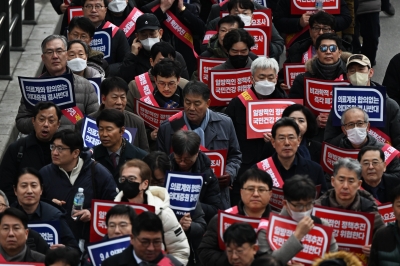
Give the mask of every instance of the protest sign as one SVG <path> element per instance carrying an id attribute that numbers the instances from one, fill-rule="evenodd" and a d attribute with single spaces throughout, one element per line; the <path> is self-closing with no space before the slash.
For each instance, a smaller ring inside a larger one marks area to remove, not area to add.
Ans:
<path id="1" fill-rule="evenodd" d="M 90 235 L 90 242 L 94 242 L 99 241 L 107 234 L 106 215 L 109 210 L 114 206 L 119 204 L 126 205 L 131 207 L 135 210 L 136 214 L 139 214 L 146 211 L 155 212 L 155 207 L 150 205 L 142 204 L 138 204 L 126 202 L 118 202 L 102 200 L 92 200 L 92 204 L 91 207 L 93 216 L 91 220 Z"/>
<path id="2" fill-rule="evenodd" d="M 264 26 L 271 27 L 272 25 L 272 14 L 271 9 L 267 8 L 267 9 L 254 10 L 252 19 L 251 26 Z M 227 11 L 223 11 L 219 13 L 221 18 L 228 15 L 228 13 Z"/>
<path id="3" fill-rule="evenodd" d="M 383 219 L 385 223 L 386 224 L 397 221 L 396 220 L 396 218 L 394 215 L 392 203 L 386 203 L 378 206 L 378 210 Z"/>
<path id="4" fill-rule="evenodd" d="M 135 7 L 132 10 L 125 20 L 120 24 L 119 28 L 124 32 L 126 37 L 129 38 L 131 35 L 135 30 L 136 26 L 136 22 L 137 18 L 143 14 L 139 9 Z"/>
<path id="5" fill-rule="evenodd" d="M 271 176 L 273 183 L 273 187 L 280 188 L 282 188 L 284 183 L 282 178 L 279 173 L 271 156 L 270 158 L 265 159 L 262 161 L 257 163 L 257 168 L 266 172 Z"/>
<path id="6" fill-rule="evenodd" d="M 225 62 L 228 59 L 220 58 L 213 58 L 199 57 L 198 60 L 198 75 L 199 81 L 204 82 L 202 83 L 208 84 L 209 71 L 216 66 L 217 66 Z"/>
<path id="7" fill-rule="evenodd" d="M 102 103 L 101 98 L 100 88 L 101 82 L 101 78 L 99 77 L 95 77 L 97 78 L 87 78 L 87 79 L 92 85 L 97 95 L 99 106 Z"/>
<path id="8" fill-rule="evenodd" d="M 144 120 L 145 124 L 154 129 L 159 128 L 162 122 L 166 120 L 173 115 L 181 111 L 182 109 L 183 108 L 178 108 L 172 109 L 162 108 L 150 105 L 143 102 L 138 99 L 134 98 L 135 104 L 135 113 L 141 117 Z"/>
<path id="9" fill-rule="evenodd" d="M 298 75 L 306 72 L 304 64 L 292 63 L 284 63 L 283 66 L 284 72 L 284 76 L 285 84 L 288 86 L 289 90 L 292 86 L 295 78 Z"/>
<path id="10" fill-rule="evenodd" d="M 111 48 L 112 32 L 112 28 L 105 28 L 98 30 L 96 30 L 92 40 L 90 44 L 91 49 L 98 51 L 100 51 L 104 53 L 104 57 L 103 58 L 109 62 L 110 62 L 111 58 Z"/>
<path id="11" fill-rule="evenodd" d="M 269 204 L 270 204 L 274 211 L 280 212 L 283 207 L 283 198 L 284 200 L 283 190 L 280 188 L 273 187 L 272 190 L 272 196 L 271 196 Z"/>
<path id="12" fill-rule="evenodd" d="M 130 244 L 130 236 L 124 236 L 116 238 L 110 239 L 109 239 L 105 241 L 101 241 L 100 243 L 91 244 L 87 246 L 87 248 L 90 258 L 92 265 L 97 266 L 101 266 L 102 262 L 109 257 L 112 256 L 122 253 Z"/>
<path id="13" fill-rule="evenodd" d="M 296 104 L 303 104 L 303 100 L 299 99 L 267 99 L 269 100 L 247 101 L 246 114 L 246 127 L 247 139 L 262 138 L 264 133 L 271 132 L 273 124 L 282 117 L 282 114 L 285 108 L 291 105 Z"/>
<path id="14" fill-rule="evenodd" d="M 357 160 L 357 155 L 358 157 L 359 150 L 351 149 L 345 149 L 334 146 L 323 141 L 322 148 L 321 165 L 324 171 L 330 175 L 334 174 L 333 173 L 333 165 L 338 159 L 347 157 L 352 158 Z"/>
<path id="15" fill-rule="evenodd" d="M 245 29 L 253 38 L 255 42 L 255 45 L 251 47 L 251 52 L 252 52 L 257 55 L 260 56 L 268 57 L 270 53 L 269 49 L 271 40 L 271 27 L 261 26 L 248 26 L 250 27 L 245 27 Z"/>
<path id="16" fill-rule="evenodd" d="M 68 20 L 68 25 L 69 23 L 73 17 L 83 17 L 84 14 L 83 13 L 82 6 L 70 6 L 67 8 Z"/>
<path id="17" fill-rule="evenodd" d="M 213 150 L 203 151 L 203 153 L 207 155 L 209 158 L 211 162 L 211 167 L 210 167 L 213 171 L 216 177 L 220 177 L 220 176 L 224 175 L 226 166 L 227 152 L 226 148 L 223 150 Z"/>
<path id="18" fill-rule="evenodd" d="M 318 12 L 317 11 L 316 4 L 317 0 L 291 0 L 291 9 L 290 14 L 293 15 L 302 15 L 308 11 Z M 340 14 L 340 5 L 341 1 L 339 0 L 323 0 L 322 8 L 324 12 L 326 12 L 330 14 Z"/>
<path id="19" fill-rule="evenodd" d="M 48 245 L 52 245 L 59 244 L 60 236 L 59 237 L 60 227 L 60 222 L 58 221 L 44 221 L 40 222 L 29 222 L 28 224 L 28 228 L 33 230 L 40 234 L 42 238 L 46 241 Z"/>
<path id="20" fill-rule="evenodd" d="M 211 31 L 206 31 L 205 35 L 203 39 L 202 44 L 204 45 L 208 44 L 210 39 L 212 39 L 210 38 L 218 33 L 218 31 L 213 31 L 209 30 Z"/>
<path id="21" fill-rule="evenodd" d="M 386 99 L 386 87 L 370 87 L 350 86 L 342 87 L 333 86 L 333 111 L 332 122 L 334 126 L 341 126 L 341 119 L 343 112 L 350 108 L 354 107 L 358 107 L 364 110 L 368 114 L 369 118 L 369 122 L 372 127 L 385 127 Z"/>

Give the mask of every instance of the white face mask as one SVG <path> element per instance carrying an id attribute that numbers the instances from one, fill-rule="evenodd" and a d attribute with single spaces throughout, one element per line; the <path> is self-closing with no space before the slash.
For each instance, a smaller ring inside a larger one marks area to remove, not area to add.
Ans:
<path id="1" fill-rule="evenodd" d="M 265 80 L 261 81 L 256 81 L 254 87 L 256 92 L 260 94 L 261 95 L 266 96 L 270 95 L 274 92 L 276 83 L 268 81 L 269 80 Z"/>
<path id="2" fill-rule="evenodd" d="M 146 51 L 150 51 L 153 45 L 161 41 L 160 40 L 157 36 L 156 38 L 148 38 L 144 40 L 140 40 L 141 43 L 143 47 Z"/>
<path id="3" fill-rule="evenodd" d="M 118 13 L 123 12 L 125 9 L 127 5 L 127 4 L 126 0 L 114 0 L 108 4 L 108 9 L 113 12 Z"/>
<path id="4" fill-rule="evenodd" d="M 357 86 L 367 86 L 369 79 L 368 75 L 370 74 L 368 73 L 363 73 L 355 72 L 355 73 L 349 76 L 349 81 L 350 81 L 352 85 Z"/>
<path id="5" fill-rule="evenodd" d="M 297 222 L 300 222 L 304 217 L 311 216 L 312 209 L 309 210 L 304 212 L 296 212 L 292 210 L 290 210 L 290 215 L 293 220 Z"/>
<path id="6" fill-rule="evenodd" d="M 241 19 L 243 22 L 245 26 L 250 26 L 252 21 L 252 16 L 248 16 L 243 14 L 238 14 L 238 15 Z"/>
<path id="7" fill-rule="evenodd" d="M 74 59 L 67 61 L 67 66 L 74 72 L 80 72 L 84 70 L 87 66 L 87 61 L 81 58 L 74 58 Z"/>
<path id="8" fill-rule="evenodd" d="M 367 129 L 365 128 L 361 128 L 355 127 L 355 128 L 347 130 L 346 129 L 347 135 L 347 137 L 352 144 L 359 145 L 364 142 L 365 139 L 367 135 Z"/>

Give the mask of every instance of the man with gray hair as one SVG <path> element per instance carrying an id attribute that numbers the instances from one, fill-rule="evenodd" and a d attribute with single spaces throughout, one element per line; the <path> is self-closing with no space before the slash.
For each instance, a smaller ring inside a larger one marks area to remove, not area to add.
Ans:
<path id="1" fill-rule="evenodd" d="M 53 77 L 72 73 L 74 82 L 74 87 L 76 106 L 80 109 L 83 114 L 88 114 L 97 111 L 99 107 L 96 93 L 90 82 L 84 78 L 74 74 L 67 66 L 67 39 L 63 36 L 53 34 L 44 39 L 41 45 L 42 53 L 41 57 L 46 70 L 40 77 Z M 22 98 L 21 101 L 16 119 L 16 125 L 18 130 L 24 134 L 28 134 L 33 132 L 34 128 L 32 123 L 33 111 L 27 108 Z M 64 116 L 61 118 L 60 129 L 74 129 L 74 124 Z"/>
<path id="2" fill-rule="evenodd" d="M 238 175 L 239 176 L 250 167 L 260 161 L 266 158 L 263 152 L 266 150 L 266 142 L 269 142 L 271 138 L 271 133 L 265 133 L 264 138 L 254 139 L 247 139 L 246 122 L 247 110 L 246 112 L 247 102 L 262 100 L 273 99 L 287 98 L 286 93 L 277 85 L 277 81 L 279 68 L 278 62 L 274 58 L 259 57 L 252 62 L 251 66 L 252 82 L 253 84 L 251 88 L 245 91 L 238 96 L 232 99 L 225 111 L 225 112 L 232 120 L 236 133 L 242 155 L 242 163 Z M 240 187 L 237 179 L 231 192 L 231 202 L 237 202 L 240 198 Z"/>
<path id="3" fill-rule="evenodd" d="M 385 147 L 383 143 L 377 141 L 373 136 L 368 133 L 369 127 L 370 127 L 368 114 L 360 108 L 356 107 L 352 107 L 343 112 L 341 119 L 341 128 L 344 135 L 340 141 L 339 146 L 340 148 L 351 149 L 360 149 L 366 146 L 372 146 L 381 148 Z M 386 174 L 395 177 L 400 178 L 400 160 L 396 157 L 387 165 Z"/>

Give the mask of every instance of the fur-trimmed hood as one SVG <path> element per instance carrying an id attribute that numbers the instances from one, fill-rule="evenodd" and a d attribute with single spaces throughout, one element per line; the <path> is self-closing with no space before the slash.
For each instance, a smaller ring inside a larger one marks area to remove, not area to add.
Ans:
<path id="1" fill-rule="evenodd" d="M 337 251 L 339 252 L 325 254 L 323 258 L 320 258 L 315 261 L 312 265 L 313 266 L 317 266 L 324 265 L 326 264 L 322 264 L 323 262 L 328 263 L 328 260 L 338 260 L 336 261 L 325 265 L 334 265 L 341 266 L 339 265 L 352 266 L 362 266 L 362 264 L 360 260 L 354 255 L 350 253 L 343 251 Z"/>
<path id="2" fill-rule="evenodd" d="M 317 55 L 314 56 L 314 57 L 308 60 L 305 64 L 306 71 L 313 75 L 317 74 L 315 72 L 315 67 L 312 67 L 317 63 L 315 63 L 317 59 Z M 342 51 L 341 57 L 340 58 L 344 64 L 344 68 L 347 62 L 347 59 L 352 55 L 351 53 Z"/>

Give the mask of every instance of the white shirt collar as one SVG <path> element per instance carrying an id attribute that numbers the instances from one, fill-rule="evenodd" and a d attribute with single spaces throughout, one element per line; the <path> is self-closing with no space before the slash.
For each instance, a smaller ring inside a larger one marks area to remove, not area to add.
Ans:
<path id="1" fill-rule="evenodd" d="M 136 254 L 134 249 L 133 251 L 133 255 L 138 265 L 142 262 L 142 258 L 141 260 Z"/>

